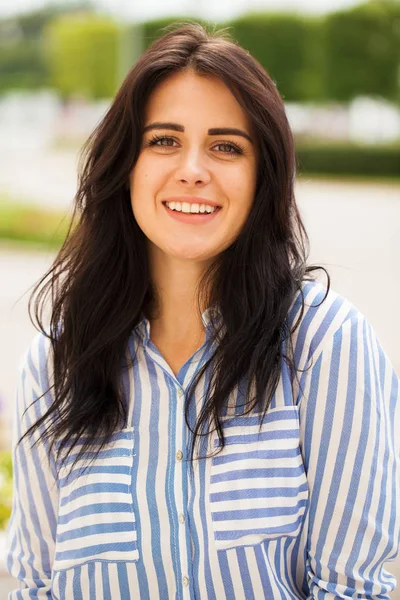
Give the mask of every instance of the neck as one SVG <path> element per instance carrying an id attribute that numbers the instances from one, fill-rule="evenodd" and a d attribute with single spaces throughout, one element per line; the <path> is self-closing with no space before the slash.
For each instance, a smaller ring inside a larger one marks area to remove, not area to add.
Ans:
<path id="1" fill-rule="evenodd" d="M 150 255 L 150 268 L 151 278 L 156 294 L 156 300 L 153 314 L 149 315 L 151 327 L 151 338 L 161 337 L 172 342 L 198 343 L 204 336 L 204 327 L 201 317 L 201 313 L 208 306 L 200 306 L 200 312 L 197 303 L 197 285 L 209 264 L 186 260 L 175 259 L 164 254 L 157 249 L 153 249 Z"/>

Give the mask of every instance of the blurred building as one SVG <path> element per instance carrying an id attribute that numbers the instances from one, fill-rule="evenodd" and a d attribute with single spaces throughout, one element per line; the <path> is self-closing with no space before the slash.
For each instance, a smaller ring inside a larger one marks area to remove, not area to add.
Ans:
<path id="1" fill-rule="evenodd" d="M 286 104 L 287 113 L 293 131 L 295 135 L 307 138 L 314 138 L 332 141 L 344 141 L 358 143 L 378 144 L 395 142 L 400 139 L 400 108 L 386 101 L 368 98 L 358 97 L 347 105 L 343 104 L 332 104 L 323 106 L 308 104 L 298 104 L 290 103 Z"/>

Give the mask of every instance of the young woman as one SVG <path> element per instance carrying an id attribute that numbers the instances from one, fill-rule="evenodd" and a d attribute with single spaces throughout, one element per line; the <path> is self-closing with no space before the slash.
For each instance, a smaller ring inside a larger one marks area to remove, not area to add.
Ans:
<path id="1" fill-rule="evenodd" d="M 226 37 L 190 23 L 168 32 L 145 52 L 127 76 L 112 105 L 88 141 L 76 201 L 74 224 L 36 300 L 36 316 L 41 328 L 22 362 L 16 409 L 14 457 L 15 493 L 9 532 L 8 569 L 20 582 L 10 598 L 52 598 L 64 600 L 202 599 L 388 598 L 397 581 L 383 566 L 397 555 L 400 523 L 399 381 L 370 324 L 348 300 L 316 281 L 309 274 L 318 267 L 307 266 L 307 237 L 294 200 L 295 158 L 292 138 L 281 97 L 267 73 L 246 51 Z M 45 329 L 40 311 L 49 291 L 53 304 L 50 328 Z"/>

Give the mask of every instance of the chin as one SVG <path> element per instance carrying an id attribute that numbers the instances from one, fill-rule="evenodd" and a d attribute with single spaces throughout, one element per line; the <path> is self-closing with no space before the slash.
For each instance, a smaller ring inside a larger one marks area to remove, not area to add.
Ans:
<path id="1" fill-rule="evenodd" d="M 204 248 L 199 249 L 191 248 L 181 248 L 177 249 L 170 249 L 168 253 L 172 257 L 183 260 L 197 261 L 201 262 L 202 261 L 206 261 L 214 258 L 213 253 L 209 251 L 205 251 Z"/>

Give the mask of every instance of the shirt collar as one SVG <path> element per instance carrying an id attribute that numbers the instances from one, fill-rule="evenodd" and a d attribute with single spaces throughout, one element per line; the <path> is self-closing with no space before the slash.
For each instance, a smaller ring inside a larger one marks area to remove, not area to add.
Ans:
<path id="1" fill-rule="evenodd" d="M 201 316 L 203 324 L 205 328 L 206 332 L 206 339 L 208 339 L 210 334 L 213 323 L 218 325 L 222 319 L 222 315 L 220 310 L 217 305 L 218 304 L 214 304 L 203 311 Z M 144 315 L 142 311 L 138 324 L 135 326 L 134 330 L 140 337 L 145 346 L 147 344 L 150 338 L 150 322 Z"/>

